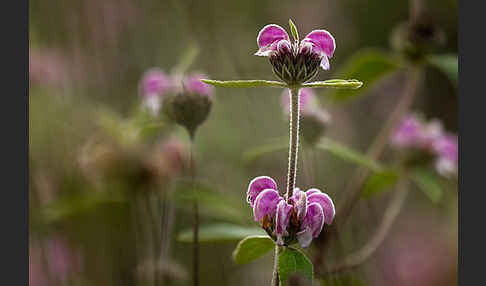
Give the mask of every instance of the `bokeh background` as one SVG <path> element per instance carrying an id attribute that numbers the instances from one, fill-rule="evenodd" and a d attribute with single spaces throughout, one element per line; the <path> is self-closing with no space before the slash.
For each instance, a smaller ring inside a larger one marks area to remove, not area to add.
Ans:
<path id="1" fill-rule="evenodd" d="M 364 87 L 357 91 L 316 90 L 316 99 L 333 116 L 324 136 L 359 153 L 367 152 L 407 88 L 409 65 L 419 66 L 415 100 L 409 110 L 430 119 L 440 119 L 446 131 L 457 133 L 457 0 L 363 1 L 352 0 L 330 1 L 194 1 L 121 0 L 47 1 L 31 0 L 29 10 L 30 66 L 29 128 L 30 200 L 30 285 L 191 285 L 192 248 L 187 231 L 192 227 L 192 199 L 199 198 L 201 207 L 201 224 L 219 227 L 225 233 L 252 232 L 258 227 L 246 202 L 246 190 L 250 180 L 259 174 L 274 177 L 280 187 L 286 185 L 287 149 L 267 150 L 269 146 L 287 144 L 288 122 L 280 103 L 282 90 L 270 88 L 234 89 L 215 88 L 210 118 L 198 129 L 195 145 L 197 196 L 187 182 L 190 145 L 185 130 L 160 116 L 153 118 L 141 108 L 140 81 L 146 70 L 156 66 L 168 73 L 175 71 L 202 72 L 215 79 L 275 79 L 267 59 L 254 56 L 258 31 L 266 24 L 275 23 L 288 29 L 288 19 L 293 18 L 302 36 L 314 29 L 324 28 L 334 35 L 337 47 L 329 71 L 320 71 L 317 79 L 354 78 L 364 81 Z M 457 180 L 437 175 L 422 184 L 410 184 L 405 203 L 384 240 L 363 264 L 345 271 L 316 276 L 316 285 L 457 285 Z M 272 254 L 247 265 L 236 265 L 230 256 L 238 240 L 229 237 L 212 240 L 209 233 L 207 241 L 201 244 L 201 285 L 268 285 L 271 278 Z M 302 190 L 315 186 L 327 191 L 338 206 L 350 197 L 348 184 L 361 162 L 314 146 L 302 145 L 297 183 Z M 339 228 L 339 239 L 332 241 L 324 257 L 326 268 L 365 245 L 378 227 L 395 189 L 391 185 L 371 196 L 360 198 L 345 224 Z M 423 25 L 417 31 L 427 46 L 426 53 L 412 56 L 401 48 L 400 27 L 412 21 L 414 14 Z M 388 165 L 396 164 L 394 149 L 386 147 L 378 159 Z M 318 257 L 323 250 L 315 245 L 306 251 L 310 257 Z M 295 285 L 311 285 L 296 279 Z"/>

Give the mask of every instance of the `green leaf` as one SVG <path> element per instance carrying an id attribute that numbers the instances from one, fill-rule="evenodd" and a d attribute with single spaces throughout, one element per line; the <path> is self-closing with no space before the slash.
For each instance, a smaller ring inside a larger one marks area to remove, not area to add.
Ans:
<path id="1" fill-rule="evenodd" d="M 442 189 L 440 184 L 440 180 L 437 175 L 423 168 L 417 168 L 412 171 L 411 179 L 417 186 L 431 201 L 435 203 L 439 202 L 442 197 Z"/>
<path id="2" fill-rule="evenodd" d="M 277 81 L 259 80 L 238 80 L 224 81 L 205 79 L 201 79 L 202 82 L 218 87 L 239 88 L 265 87 L 288 87 L 285 83 Z"/>
<path id="3" fill-rule="evenodd" d="M 274 142 L 276 143 L 271 143 L 255 147 L 246 151 L 243 155 L 243 160 L 247 163 L 251 162 L 263 156 L 273 152 L 284 150 L 288 149 L 288 142 Z"/>
<path id="4" fill-rule="evenodd" d="M 431 65 L 435 67 L 445 74 L 453 84 L 457 87 L 458 81 L 458 59 L 457 55 L 453 54 L 446 54 L 444 55 L 435 55 L 428 57 L 428 61 Z"/>
<path id="5" fill-rule="evenodd" d="M 87 192 L 67 195 L 49 203 L 41 211 L 42 219 L 47 223 L 54 223 L 80 215 L 92 213 L 98 207 L 110 205 L 119 205 L 127 201 L 125 199 L 121 194 L 110 192 L 109 194 L 105 193 L 96 192 L 92 190 L 88 190 Z"/>
<path id="6" fill-rule="evenodd" d="M 302 275 L 306 278 L 311 282 L 313 281 L 313 265 L 309 259 L 300 251 L 296 249 L 289 247 L 285 247 L 283 251 L 279 253 L 278 258 L 278 270 L 280 281 L 282 286 L 285 286 L 287 281 L 293 273 L 297 273 Z"/>
<path id="7" fill-rule="evenodd" d="M 253 261 L 259 258 L 275 247 L 274 241 L 267 235 L 261 236 L 249 236 L 240 241 L 234 251 L 232 256 L 234 261 L 239 264 L 245 264 Z"/>
<path id="8" fill-rule="evenodd" d="M 363 154 L 339 143 L 331 140 L 328 138 L 324 138 L 316 147 L 327 151 L 333 155 L 339 158 L 352 163 L 366 167 L 375 172 L 380 172 L 384 169 L 379 163 L 375 161 Z"/>
<path id="9" fill-rule="evenodd" d="M 358 52 L 346 62 L 343 66 L 336 74 L 344 78 L 357 78 L 365 83 L 364 87 L 357 91 L 349 90 L 336 90 L 330 95 L 336 100 L 343 100 L 363 94 L 367 89 L 384 76 L 398 69 L 402 65 L 399 61 L 389 56 L 385 53 L 375 50 L 365 50 Z"/>
<path id="10" fill-rule="evenodd" d="M 291 19 L 289 19 L 289 24 L 291 32 L 295 41 L 299 41 L 299 36 L 298 31 L 295 25 Z"/>
<path id="11" fill-rule="evenodd" d="M 363 188 L 362 193 L 363 196 L 368 198 L 383 191 L 392 186 L 397 182 L 399 176 L 396 172 L 390 171 L 384 171 L 382 172 L 378 172 L 369 177 L 366 182 Z"/>
<path id="12" fill-rule="evenodd" d="M 330 79 L 332 80 L 319 81 L 307 83 L 303 83 L 302 87 L 311 88 L 319 88 L 321 87 L 326 88 L 347 89 L 356 89 L 360 88 L 363 84 L 363 82 L 353 79 L 346 80 L 338 79 Z"/>
<path id="13" fill-rule="evenodd" d="M 265 235 L 264 230 L 258 227 L 250 227 L 224 223 L 217 224 L 203 225 L 199 227 L 199 242 L 220 242 L 237 241 L 251 235 Z M 177 239 L 178 241 L 182 242 L 193 243 L 193 232 L 192 228 L 190 228 L 185 230 L 178 234 Z"/>
<path id="14" fill-rule="evenodd" d="M 180 179 L 172 181 L 175 185 L 175 190 L 171 194 L 177 203 L 181 206 L 185 207 L 188 211 L 192 212 L 192 204 L 196 199 L 199 203 L 201 215 L 237 223 L 243 222 L 247 221 L 248 213 L 247 205 L 241 204 L 241 198 L 230 192 L 219 192 L 199 181 L 193 182 L 189 179 Z"/>

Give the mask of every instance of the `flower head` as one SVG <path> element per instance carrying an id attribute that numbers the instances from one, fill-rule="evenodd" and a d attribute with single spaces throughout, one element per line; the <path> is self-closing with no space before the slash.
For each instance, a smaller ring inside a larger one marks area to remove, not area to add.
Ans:
<path id="1" fill-rule="evenodd" d="M 289 84 L 298 84 L 306 82 L 310 80 L 317 74 L 319 65 L 324 70 L 330 69 L 329 58 L 333 57 L 334 52 L 336 45 L 333 37 L 327 30 L 315 30 L 311 32 L 303 39 L 299 42 L 297 39 L 292 43 L 286 31 L 281 27 L 275 24 L 268 24 L 258 33 L 257 42 L 259 49 L 254 55 L 269 57 L 275 74 L 282 80 Z"/>
<path id="2" fill-rule="evenodd" d="M 334 204 L 328 195 L 315 188 L 310 189 L 305 192 L 297 188 L 294 191 L 291 197 L 287 200 L 283 197 L 279 195 L 275 181 L 271 178 L 266 176 L 260 176 L 252 180 L 249 185 L 247 195 L 247 199 L 253 210 L 255 221 L 260 222 L 262 226 L 276 241 L 278 245 L 290 244 L 298 241 L 302 247 L 308 247 L 313 239 L 319 236 L 323 228 L 324 224 L 331 224 L 335 214 Z"/>
<path id="3" fill-rule="evenodd" d="M 435 158 L 435 167 L 439 174 L 448 177 L 457 172 L 458 152 L 457 136 L 450 134 L 444 132 L 441 121 L 435 119 L 428 122 L 425 122 L 414 115 L 407 115 L 402 121 L 392 135 L 391 144 L 396 148 L 414 150 Z"/>
<path id="4" fill-rule="evenodd" d="M 181 85 L 177 85 L 174 90 L 177 93 L 167 97 L 164 100 L 165 111 L 174 121 L 187 129 L 192 137 L 194 135 L 196 130 L 207 118 L 211 109 L 212 103 L 212 88 L 199 80 L 203 78 L 208 78 L 204 75 L 200 74 L 194 74 L 182 79 Z"/>

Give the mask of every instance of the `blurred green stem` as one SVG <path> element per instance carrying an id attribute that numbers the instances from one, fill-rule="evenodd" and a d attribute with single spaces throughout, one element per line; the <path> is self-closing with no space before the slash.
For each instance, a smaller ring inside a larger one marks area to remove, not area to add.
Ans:
<path id="1" fill-rule="evenodd" d="M 290 132 L 289 155 L 289 160 L 287 182 L 287 200 L 289 200 L 292 195 L 295 185 L 297 166 L 297 162 L 299 138 L 299 123 L 300 111 L 299 88 L 297 87 L 289 88 L 290 94 L 290 105 L 289 109 L 290 119 Z"/>
<path id="2" fill-rule="evenodd" d="M 360 250 L 348 256 L 340 263 L 320 275 L 340 272 L 357 267 L 363 263 L 371 257 L 384 240 L 389 232 L 394 222 L 398 216 L 405 202 L 408 191 L 409 180 L 405 174 L 398 184 L 394 195 L 387 207 L 383 216 L 383 219 L 379 227 L 374 234 Z"/>
<path id="3" fill-rule="evenodd" d="M 198 227 L 199 220 L 198 207 L 198 200 L 197 196 L 195 197 L 193 208 L 194 215 L 193 236 L 193 285 L 198 286 L 199 282 L 199 250 Z M 190 167 L 189 165 L 191 176 L 191 183 L 193 191 L 195 190 L 195 168 L 194 149 L 194 145 L 195 137 L 193 132 L 190 135 Z"/>
<path id="4" fill-rule="evenodd" d="M 418 81 L 420 78 L 420 67 L 411 65 L 407 71 L 408 81 L 406 85 L 404 93 L 397 104 L 377 136 L 372 143 L 366 155 L 372 160 L 377 160 L 383 152 L 388 142 L 391 131 L 395 129 L 400 120 L 408 113 L 416 97 Z M 344 191 L 345 194 L 349 194 L 349 199 L 345 200 L 342 204 L 335 207 L 341 215 L 336 217 L 334 223 L 329 227 L 326 235 L 323 240 L 319 242 L 321 250 L 319 252 L 320 254 L 315 262 L 316 268 L 319 269 L 322 265 L 324 258 L 325 249 L 329 246 L 329 241 L 331 237 L 338 236 L 338 230 L 339 226 L 344 225 L 361 196 L 362 187 L 369 173 L 369 169 L 364 167 L 359 167 L 349 181 Z"/>
<path id="5" fill-rule="evenodd" d="M 418 80 L 420 76 L 418 68 L 419 67 L 411 66 L 407 74 L 408 76 L 408 80 L 404 94 L 386 122 L 382 129 L 376 137 L 367 153 L 368 157 L 374 160 L 378 160 L 385 148 L 388 142 L 390 134 L 396 127 L 404 116 L 409 112 L 417 93 L 417 88 Z M 341 223 L 343 223 L 350 214 L 353 208 L 359 199 L 360 197 L 362 187 L 370 171 L 366 168 L 360 167 L 355 174 L 346 189 L 345 193 L 351 193 L 351 198 L 346 205 L 345 203 L 341 211 L 343 215 Z"/>

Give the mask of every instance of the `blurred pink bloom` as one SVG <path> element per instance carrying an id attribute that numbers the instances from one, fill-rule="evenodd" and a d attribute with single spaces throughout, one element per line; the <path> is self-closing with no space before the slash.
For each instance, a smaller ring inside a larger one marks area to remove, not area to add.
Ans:
<path id="1" fill-rule="evenodd" d="M 391 142 L 393 146 L 400 147 L 413 147 L 419 145 L 420 141 L 420 137 L 422 125 L 420 121 L 419 121 L 415 115 L 409 115 L 403 119 L 397 128 L 392 135 Z"/>
<path id="2" fill-rule="evenodd" d="M 144 97 L 158 96 L 162 96 L 170 90 L 173 86 L 173 84 L 169 77 L 162 70 L 158 68 L 152 68 L 146 71 L 142 77 L 141 84 L 141 95 Z"/>
<path id="3" fill-rule="evenodd" d="M 161 97 L 170 91 L 174 86 L 172 81 L 161 69 L 157 68 L 152 68 L 147 71 L 143 74 L 140 84 L 140 95 L 142 96 L 144 105 L 151 111 L 153 115 L 157 115 L 161 107 Z"/>
<path id="4" fill-rule="evenodd" d="M 436 157 L 435 161 L 435 166 L 438 172 L 445 177 L 449 177 L 457 172 L 458 152 L 457 135 L 446 134 L 443 129 L 441 121 L 433 120 L 427 123 L 422 122 L 414 115 L 410 115 L 404 118 L 392 135 L 391 142 L 392 145 L 397 148 L 405 148 L 418 150 L 432 155 Z"/>
<path id="5" fill-rule="evenodd" d="M 372 283 L 373 285 L 418 286 L 428 286 L 457 285 L 457 282 L 451 281 L 454 269 L 453 267 L 457 264 L 457 250 L 454 246 L 458 242 L 453 240 L 453 236 L 457 238 L 457 234 L 449 234 L 445 230 L 449 228 L 444 225 L 438 225 L 438 221 L 428 219 L 422 215 L 422 216 L 413 215 L 404 222 L 399 223 L 399 226 L 395 228 L 397 232 L 388 238 L 377 254 L 378 270 L 376 274 L 381 276 L 382 283 Z"/>
<path id="6" fill-rule="evenodd" d="M 32 286 L 57 285 L 68 285 L 73 278 L 81 272 L 82 262 L 82 257 L 75 251 L 63 240 L 59 238 L 49 238 L 42 246 L 38 243 L 30 246 L 29 253 L 29 285 Z"/>
<path id="7" fill-rule="evenodd" d="M 202 95 L 206 95 L 212 98 L 213 90 L 212 86 L 206 84 L 200 81 L 202 79 L 206 79 L 210 78 L 207 75 L 198 73 L 199 74 L 194 74 L 187 76 L 184 80 L 184 88 L 186 88 L 190 93 L 194 93 Z"/>
<path id="8" fill-rule="evenodd" d="M 183 142 L 176 138 L 169 138 L 169 139 L 161 143 L 153 154 L 150 154 L 149 161 L 150 166 L 154 169 L 157 174 L 162 177 L 172 177 L 182 172 L 184 167 L 184 162 L 186 161 L 188 152 L 187 147 Z"/>
<path id="9" fill-rule="evenodd" d="M 448 177 L 452 175 L 457 174 L 458 162 L 458 147 L 457 136 L 448 134 L 446 134 L 436 139 L 433 143 L 433 147 L 438 157 L 436 161 L 436 168 L 439 173 L 444 176 Z"/>
<path id="10" fill-rule="evenodd" d="M 35 50 L 29 49 L 29 79 L 31 83 L 45 84 L 58 85 L 67 79 L 67 73 L 66 64 L 65 60 L 61 56 L 61 55 L 53 50 Z"/>

